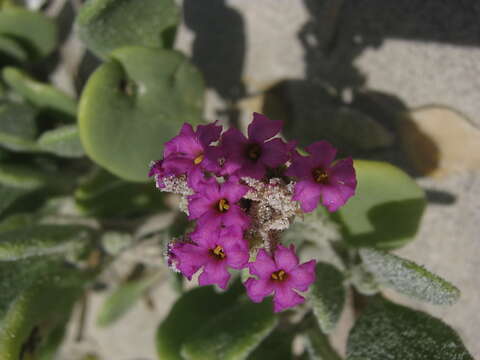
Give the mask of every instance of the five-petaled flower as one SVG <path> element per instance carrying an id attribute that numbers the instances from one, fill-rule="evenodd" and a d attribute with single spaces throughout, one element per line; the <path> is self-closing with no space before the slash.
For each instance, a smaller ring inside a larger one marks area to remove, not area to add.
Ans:
<path id="1" fill-rule="evenodd" d="M 253 302 L 260 302 L 267 296 L 273 292 L 274 311 L 278 312 L 290 307 L 303 303 L 305 299 L 294 290 L 306 291 L 315 279 L 315 259 L 300 265 L 293 246 L 289 248 L 278 245 L 272 257 L 263 249 L 259 250 L 256 260 L 248 265 L 251 274 L 258 278 L 249 278 L 245 283 L 248 295 Z"/>

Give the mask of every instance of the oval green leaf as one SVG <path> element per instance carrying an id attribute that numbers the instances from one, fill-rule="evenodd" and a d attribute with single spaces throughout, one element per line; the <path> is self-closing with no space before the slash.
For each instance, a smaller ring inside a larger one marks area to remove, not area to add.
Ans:
<path id="1" fill-rule="evenodd" d="M 31 60 L 37 60 L 49 54 L 55 48 L 57 40 L 57 29 L 53 21 L 40 13 L 29 11 L 22 8 L 12 7 L 4 8 L 0 13 L 0 35 L 9 37 L 17 41 L 27 52 Z"/>
<path id="2" fill-rule="evenodd" d="M 36 112 L 33 108 L 27 105 L 10 102 L 5 102 L 0 104 L 0 145 L 12 151 L 35 151 L 36 147 L 35 138 L 37 131 L 35 120 Z"/>
<path id="3" fill-rule="evenodd" d="M 113 59 L 101 66 L 90 78 L 82 94 L 79 109 L 79 122 L 80 136 L 86 152 L 93 160 L 114 174 L 127 180 L 136 181 L 146 181 L 149 163 L 161 157 L 164 143 L 177 134 L 183 122 L 198 124 L 202 115 L 204 85 L 200 74 L 181 53 L 173 51 L 135 47 L 119 49 L 112 54 Z"/>
<path id="4" fill-rule="evenodd" d="M 181 353 L 186 360 L 238 360 L 245 359 L 273 330 L 276 326 L 277 320 L 272 311 L 272 306 L 270 301 L 265 301 L 259 304 L 256 304 L 248 301 L 239 303 L 235 307 L 226 310 L 216 316 L 211 316 L 210 321 L 203 326 L 196 332 L 183 344 Z"/>
<path id="5" fill-rule="evenodd" d="M 310 290 L 309 299 L 320 327 L 325 334 L 332 332 L 335 328 L 337 324 L 344 307 L 346 298 L 346 293 L 344 285 L 344 274 L 334 266 L 327 263 L 318 262 L 316 266 L 316 279 Z"/>
<path id="6" fill-rule="evenodd" d="M 364 264 L 368 271 L 373 274 L 376 280 L 383 285 L 394 289 L 401 293 L 419 300 L 428 302 L 437 305 L 450 305 L 454 303 L 459 299 L 460 291 L 454 286 L 448 282 L 411 261 L 399 257 L 395 255 L 372 249 L 360 249 L 360 255 Z"/>
<path id="7" fill-rule="evenodd" d="M 0 63 L 3 64 L 8 63 L 6 64 L 15 63 L 24 63 L 28 59 L 28 55 L 26 51 L 18 42 L 11 38 L 7 36 L 1 35 L 0 38 Z"/>
<path id="8" fill-rule="evenodd" d="M 350 333 L 347 344 L 347 360 L 386 360 L 417 360 L 421 359 L 438 360 L 473 360 L 456 332 L 440 320 L 425 313 L 404 307 L 376 297 L 357 321 Z"/>
<path id="9" fill-rule="evenodd" d="M 76 125 L 65 125 L 49 131 L 44 132 L 37 141 L 39 149 L 62 157 L 74 158 L 81 157 L 85 154 L 80 139 L 78 129 Z"/>
<path id="10" fill-rule="evenodd" d="M 405 172 L 394 166 L 384 162 L 356 160 L 354 164 L 357 175 L 358 185 L 356 195 L 349 200 L 347 204 L 336 213 L 332 214 L 333 219 L 339 222 L 344 239 L 350 246 L 361 247 L 367 246 L 385 249 L 398 248 L 413 240 L 418 228 L 426 204 L 423 190 Z"/>
<path id="11" fill-rule="evenodd" d="M 174 0 L 89 0 L 82 8 L 76 20 L 79 35 L 88 48 L 101 57 L 105 57 L 112 51 L 123 46 L 142 46 L 156 48 L 171 46 L 171 43 L 166 43 L 164 34 L 177 26 L 179 19 L 179 11 L 175 4 Z"/>

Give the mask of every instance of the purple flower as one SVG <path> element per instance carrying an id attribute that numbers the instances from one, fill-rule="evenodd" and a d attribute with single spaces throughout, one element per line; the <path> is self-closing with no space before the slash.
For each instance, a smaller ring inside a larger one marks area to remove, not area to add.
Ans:
<path id="1" fill-rule="evenodd" d="M 293 157 L 292 165 L 287 169 L 286 174 L 288 176 L 296 177 L 298 182 L 296 183 L 294 192 L 293 199 L 299 201 L 303 211 L 310 212 L 316 208 L 321 198 L 323 205 L 331 212 L 338 210 L 341 206 L 345 204 L 350 197 L 354 195 L 357 183 L 353 161 L 351 157 L 337 161 L 332 165 L 336 154 L 336 150 L 332 145 L 325 141 L 320 141 L 309 145 L 306 149 L 310 156 L 305 157 L 296 153 Z"/>
<path id="2" fill-rule="evenodd" d="M 250 219 L 240 207 L 237 203 L 248 192 L 248 187 L 239 183 L 237 178 L 231 177 L 227 182 L 220 184 L 214 181 L 208 182 L 203 182 L 194 189 L 198 192 L 188 197 L 189 202 L 188 207 L 190 220 L 197 219 L 198 226 L 214 230 L 222 226 L 227 227 L 234 226 L 244 230 L 250 225 Z"/>
<path id="3" fill-rule="evenodd" d="M 279 312 L 283 310 L 297 305 L 303 303 L 305 299 L 293 290 L 306 291 L 311 284 L 315 281 L 315 259 L 299 265 L 299 261 L 295 253 L 293 245 L 289 248 L 278 245 L 273 256 L 268 255 L 264 249 L 259 250 L 255 262 L 249 264 L 250 273 L 259 279 L 249 278 L 245 283 L 247 294 L 253 302 L 260 302 L 267 296 L 274 292 L 274 311 Z"/>
<path id="4" fill-rule="evenodd" d="M 182 127 L 179 134 L 165 144 L 164 153 L 163 168 L 167 171 L 176 175 L 183 174 L 189 175 L 195 171 L 199 171 L 202 169 L 213 171 L 217 170 L 217 164 L 209 154 L 214 147 L 209 145 L 220 138 L 222 127 L 215 124 L 199 125 L 195 132 L 190 124 L 186 123 Z"/>
<path id="5" fill-rule="evenodd" d="M 238 164 L 239 169 L 236 174 L 241 177 L 245 176 L 253 178 L 260 179 L 265 176 L 267 167 L 274 168 L 284 164 L 288 159 L 288 150 L 287 146 L 280 138 L 270 139 L 279 133 L 283 125 L 283 121 L 271 120 L 262 114 L 254 113 L 254 118 L 252 122 L 248 127 L 248 139 L 237 129 L 231 128 L 224 133 L 222 137 L 222 145 L 225 149 L 226 154 L 228 159 L 234 163 Z"/>
<path id="6" fill-rule="evenodd" d="M 204 268 L 199 277 L 199 285 L 207 285 L 216 284 L 223 289 L 225 289 L 231 276 L 227 268 L 241 269 L 245 267 L 248 262 L 249 256 L 248 246 L 242 236 L 242 232 L 235 228 L 223 228 L 212 232 L 196 231 L 190 235 L 194 243 L 184 243 L 176 244 L 170 249 L 169 262 L 174 264 L 177 269 L 186 277 L 190 280 L 193 275 L 201 268 Z"/>

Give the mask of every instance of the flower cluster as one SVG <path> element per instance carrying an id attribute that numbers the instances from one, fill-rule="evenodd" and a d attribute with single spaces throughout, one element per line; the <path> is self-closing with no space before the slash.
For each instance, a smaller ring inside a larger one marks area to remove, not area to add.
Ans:
<path id="1" fill-rule="evenodd" d="M 167 257 L 169 266 L 189 279 L 197 272 L 201 272 L 198 279 L 200 285 L 215 284 L 225 289 L 231 276 L 228 269 L 248 269 L 252 276 L 245 283 L 248 296 L 255 302 L 260 302 L 267 296 L 274 294 L 274 310 L 278 312 L 301 303 L 305 300 L 297 291 L 306 291 L 315 279 L 315 260 L 300 264 L 293 246 L 285 247 L 280 242 L 280 234 L 289 227 L 295 216 L 312 211 L 321 203 L 330 211 L 338 210 L 355 193 L 356 181 L 352 158 L 335 161 L 336 151 L 327 141 L 316 142 L 305 148 L 309 155 L 305 156 L 296 151 L 296 142 L 287 143 L 277 137 L 283 125 L 281 121 L 271 120 L 256 112 L 248 129 L 248 138 L 233 127 L 222 133 L 222 127 L 216 124 L 200 125 L 194 130 L 190 124 L 184 124 L 179 134 L 165 144 L 163 159 L 152 163 L 149 176 L 154 176 L 158 188 L 163 191 L 179 194 L 182 198 L 180 207 L 195 224 L 194 230 L 180 239 L 173 240 L 168 246 Z"/>

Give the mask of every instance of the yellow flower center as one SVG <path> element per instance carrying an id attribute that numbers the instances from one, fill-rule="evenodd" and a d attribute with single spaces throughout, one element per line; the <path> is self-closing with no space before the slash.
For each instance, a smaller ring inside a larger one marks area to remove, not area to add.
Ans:
<path id="1" fill-rule="evenodd" d="M 201 163 L 204 159 L 204 155 L 203 153 L 199 155 L 193 160 L 195 161 L 193 161 L 195 165 L 197 165 Z"/>
<path id="2" fill-rule="evenodd" d="M 223 247 L 219 246 L 221 245 L 216 245 L 216 247 L 210 252 L 218 259 L 224 259 L 226 256 Z"/>
<path id="3" fill-rule="evenodd" d="M 230 207 L 230 206 L 227 200 L 225 199 L 220 199 L 217 205 L 219 211 L 222 212 L 226 212 Z"/>
<path id="4" fill-rule="evenodd" d="M 276 281 L 283 281 L 287 278 L 287 274 L 284 270 L 280 270 L 275 272 L 274 271 L 271 275 L 271 278 Z"/>
<path id="5" fill-rule="evenodd" d="M 329 177 L 328 173 L 324 170 L 320 168 L 316 168 L 318 169 L 313 170 L 312 174 L 314 178 L 314 179 L 317 183 L 326 184 L 328 183 Z"/>

